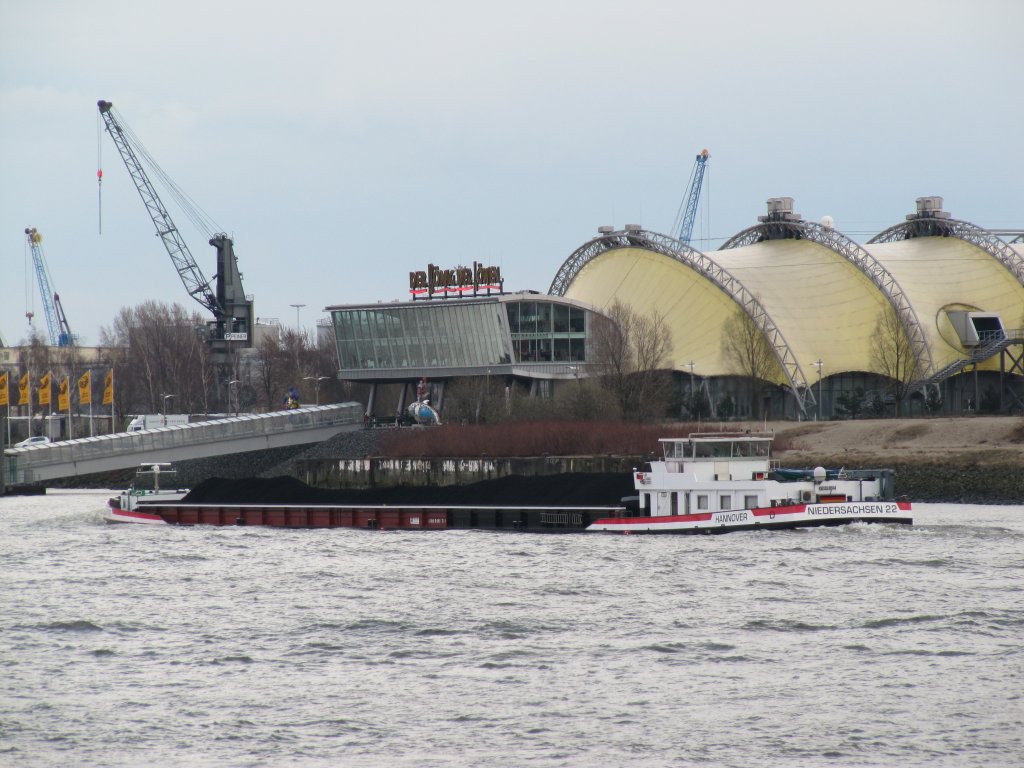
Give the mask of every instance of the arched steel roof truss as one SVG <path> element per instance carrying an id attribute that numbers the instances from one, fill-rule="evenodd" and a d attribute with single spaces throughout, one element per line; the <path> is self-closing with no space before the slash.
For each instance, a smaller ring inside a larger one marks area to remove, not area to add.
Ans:
<path id="1" fill-rule="evenodd" d="M 908 298 L 893 275 L 873 256 L 862 247 L 837 230 L 812 222 L 795 220 L 791 221 L 772 221 L 753 226 L 732 237 L 721 246 L 720 250 L 740 247 L 767 240 L 790 239 L 805 239 L 827 248 L 840 255 L 860 270 L 884 295 L 892 307 L 903 328 L 922 374 L 929 375 L 934 369 L 934 362 L 921 324 Z"/>
<path id="2" fill-rule="evenodd" d="M 975 245 L 985 251 L 1011 272 L 1020 284 L 1024 286 L 1024 259 L 1004 241 L 989 231 L 965 221 L 945 218 L 929 217 L 915 217 L 887 229 L 872 238 L 868 243 L 890 243 L 918 237 L 953 237 Z"/>
<path id="3" fill-rule="evenodd" d="M 683 263 L 706 278 L 729 296 L 756 325 L 771 345 L 799 408 L 804 413 L 816 403 L 814 395 L 793 352 L 776 324 L 759 300 L 738 279 L 707 255 L 671 237 L 641 230 L 628 230 L 605 233 L 581 246 L 564 262 L 552 282 L 548 293 L 562 297 L 576 275 L 594 258 L 612 250 L 634 247 L 656 252 Z"/>

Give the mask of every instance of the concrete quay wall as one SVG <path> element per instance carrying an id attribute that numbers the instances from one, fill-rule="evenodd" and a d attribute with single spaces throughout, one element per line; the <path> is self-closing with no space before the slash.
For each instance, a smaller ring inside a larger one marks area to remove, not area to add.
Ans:
<path id="1" fill-rule="evenodd" d="M 455 458 L 385 458 L 381 457 L 326 459 L 296 459 L 294 476 L 311 486 L 330 489 L 357 489 L 402 486 L 415 487 L 464 485 L 516 475 L 541 476 L 568 473 L 587 473 L 628 474 L 644 460 L 637 457 L 606 456 Z"/>

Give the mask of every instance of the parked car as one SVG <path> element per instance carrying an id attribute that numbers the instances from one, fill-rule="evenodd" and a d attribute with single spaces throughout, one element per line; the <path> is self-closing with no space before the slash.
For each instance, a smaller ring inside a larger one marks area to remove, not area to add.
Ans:
<path id="1" fill-rule="evenodd" d="M 46 444 L 48 444 L 52 441 L 48 437 L 40 435 L 41 436 L 33 436 L 17 443 L 12 447 L 16 448 L 25 447 Z"/>

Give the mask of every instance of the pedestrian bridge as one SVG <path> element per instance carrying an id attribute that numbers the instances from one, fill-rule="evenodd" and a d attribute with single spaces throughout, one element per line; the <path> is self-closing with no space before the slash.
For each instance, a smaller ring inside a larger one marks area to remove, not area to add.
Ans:
<path id="1" fill-rule="evenodd" d="M 132 468 L 144 463 L 171 462 L 321 442 L 341 432 L 363 428 L 363 406 L 357 401 L 257 414 L 249 414 L 183 425 L 163 427 L 129 433 L 116 433 L 5 450 L 3 480 L 8 486 L 39 484 L 49 480 Z"/>

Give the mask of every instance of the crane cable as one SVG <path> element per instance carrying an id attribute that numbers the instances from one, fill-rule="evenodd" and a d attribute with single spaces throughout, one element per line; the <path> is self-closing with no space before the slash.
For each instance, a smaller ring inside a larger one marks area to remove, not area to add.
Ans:
<path id="1" fill-rule="evenodd" d="M 98 194 L 98 220 L 99 234 L 102 235 L 102 178 L 103 174 L 102 167 L 102 120 L 98 111 L 96 115 L 97 137 L 97 172 Z"/>
<path id="2" fill-rule="evenodd" d="M 131 146 L 161 181 L 165 189 L 177 203 L 179 207 L 196 228 L 207 237 L 224 231 L 188 194 L 184 192 L 158 164 L 145 146 L 124 120 L 121 114 L 111 107 L 113 113 L 124 135 Z"/>

